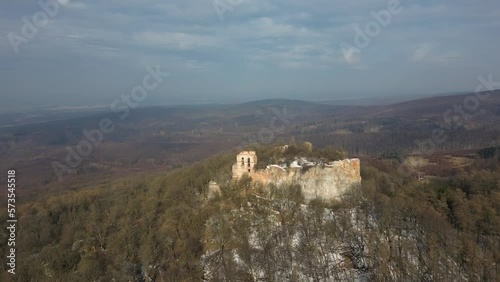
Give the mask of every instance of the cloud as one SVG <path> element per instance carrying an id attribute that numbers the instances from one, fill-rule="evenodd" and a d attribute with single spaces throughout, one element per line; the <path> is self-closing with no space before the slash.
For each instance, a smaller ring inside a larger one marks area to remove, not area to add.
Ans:
<path id="1" fill-rule="evenodd" d="M 426 59 L 426 58 L 430 53 L 432 50 L 432 48 L 430 44 L 423 44 L 415 50 L 411 58 L 412 61 L 415 62 L 421 62 Z"/>
<path id="2" fill-rule="evenodd" d="M 65 6 L 70 8 L 77 9 L 84 9 L 88 8 L 88 5 L 86 3 L 82 2 L 69 2 L 71 3 L 66 3 Z M 63 0 L 66 1 L 68 0 Z"/>
<path id="3" fill-rule="evenodd" d="M 411 57 L 411 61 L 418 63 L 426 63 L 439 64 L 443 64 L 451 62 L 460 58 L 460 53 L 457 51 L 446 51 L 442 53 L 437 53 L 433 52 L 434 49 L 431 44 L 425 43 L 427 44 L 423 44 L 414 51 Z"/>
<path id="4" fill-rule="evenodd" d="M 0 61 L 0 83 L 3 87 L 2 95 L 17 95 L 27 101 L 39 99 L 67 104 L 66 100 L 100 100 L 107 104 L 110 95 L 121 91 L 134 76 L 141 76 L 145 64 L 161 64 L 173 72 L 171 87 L 179 97 L 207 92 L 230 96 L 234 93 L 266 93 L 271 89 L 276 96 L 291 93 L 327 93 L 324 95 L 342 95 L 334 93 L 354 93 L 368 95 L 373 92 L 385 92 L 395 85 L 403 85 L 404 91 L 422 91 L 422 81 L 434 79 L 437 64 L 441 73 L 439 84 L 429 86 L 428 92 L 467 87 L 468 78 L 487 72 L 500 72 L 500 58 L 495 55 L 500 46 L 500 38 L 495 36 L 500 28 L 500 1 L 488 0 L 478 3 L 464 0 L 420 1 L 416 3 L 401 1 L 403 9 L 360 55 L 354 54 L 346 61 L 339 46 L 343 42 L 352 42 L 355 35 L 351 25 L 357 23 L 362 25 L 373 20 L 372 12 L 387 8 L 387 0 L 350 1 L 346 0 L 246 0 L 225 13 L 222 23 L 214 9 L 212 1 L 186 0 L 112 0 L 104 1 L 58 0 L 62 4 L 60 12 L 27 43 L 20 46 L 21 52 L 16 56 L 5 36 L 9 31 L 20 35 L 23 25 L 22 17 L 32 18 L 34 11 L 40 10 L 36 1 L 6 1 L 0 13 Z M 299 83 L 299 78 L 315 82 L 310 84 Z M 17 83 L 20 77 L 28 79 L 23 84 Z M 371 73 L 358 70 L 377 70 Z"/>
<path id="5" fill-rule="evenodd" d="M 68 5 L 70 2 L 69 0 L 57 0 L 57 2 L 64 6 Z"/>
<path id="6" fill-rule="evenodd" d="M 457 51 L 452 51 L 444 53 L 437 55 L 434 59 L 434 61 L 438 63 L 448 63 L 456 60 L 460 58 L 461 57 L 459 52 Z"/>
<path id="7" fill-rule="evenodd" d="M 134 39 L 138 44 L 154 47 L 171 49 L 178 50 L 190 50 L 211 47 L 217 46 L 218 44 L 217 39 L 213 37 L 201 35 L 184 33 L 180 32 L 143 32 L 132 35 Z"/>

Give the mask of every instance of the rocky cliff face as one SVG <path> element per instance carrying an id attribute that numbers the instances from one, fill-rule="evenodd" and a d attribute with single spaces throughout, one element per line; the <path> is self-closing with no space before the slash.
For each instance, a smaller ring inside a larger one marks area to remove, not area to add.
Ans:
<path id="1" fill-rule="evenodd" d="M 360 167 L 360 163 L 359 159 L 347 159 L 333 162 L 331 166 L 321 166 L 308 168 L 307 170 L 291 168 L 284 169 L 278 166 L 270 166 L 265 170 L 261 170 L 249 173 L 253 180 L 265 184 L 269 184 L 273 183 L 277 185 L 294 183 L 302 186 L 302 193 L 307 201 L 318 198 L 325 199 L 332 199 L 340 196 L 353 186 L 361 184 Z"/>

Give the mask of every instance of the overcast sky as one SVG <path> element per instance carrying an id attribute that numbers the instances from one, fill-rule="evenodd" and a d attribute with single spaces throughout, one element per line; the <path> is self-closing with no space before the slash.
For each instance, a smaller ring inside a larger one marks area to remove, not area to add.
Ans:
<path id="1" fill-rule="evenodd" d="M 160 65 L 161 70 L 171 74 L 160 86 L 150 93 L 144 104 L 171 104 L 201 102 L 227 102 L 284 97 L 310 100 L 434 93 L 475 89 L 478 76 L 491 74 L 500 81 L 500 0 L 472 1 L 468 0 L 420 1 L 403 0 L 389 21 L 384 22 L 377 33 L 373 13 L 386 9 L 392 0 L 275 0 L 215 0 L 172 0 L 59 0 L 59 11 L 49 18 L 44 27 L 43 17 L 32 39 L 23 34 L 23 16 L 33 23 L 33 15 L 43 10 L 36 0 L 2 1 L 0 12 L 0 86 L 1 109 L 6 107 L 108 105 L 123 93 L 129 93 L 147 74 L 145 67 Z M 364 31 L 368 24 L 374 29 L 367 46 L 355 45 L 355 26 Z M 350 56 L 345 56 L 342 43 L 360 48 Z"/>

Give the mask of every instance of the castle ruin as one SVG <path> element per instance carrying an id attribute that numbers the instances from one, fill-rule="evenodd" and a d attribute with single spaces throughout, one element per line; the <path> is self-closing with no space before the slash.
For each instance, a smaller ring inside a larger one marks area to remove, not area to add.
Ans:
<path id="1" fill-rule="evenodd" d="M 259 170 L 255 168 L 257 161 L 257 155 L 255 151 L 242 151 L 237 155 L 236 160 L 232 167 L 232 173 L 233 179 L 238 179 L 247 174 L 254 182 L 258 182 L 264 185 L 273 184 L 278 185 L 299 184 L 302 188 L 302 192 L 307 202 L 314 199 L 329 199 L 338 198 L 354 185 L 358 185 L 361 183 L 360 168 L 360 159 L 346 159 L 325 163 L 311 161 L 304 158 L 298 158 L 289 165 L 283 164 L 270 164 L 264 169 Z"/>

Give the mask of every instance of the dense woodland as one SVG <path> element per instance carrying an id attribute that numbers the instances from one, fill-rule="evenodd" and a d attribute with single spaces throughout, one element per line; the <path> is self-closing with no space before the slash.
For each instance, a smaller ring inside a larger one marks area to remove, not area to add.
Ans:
<path id="1" fill-rule="evenodd" d="M 351 281 L 355 278 L 365 281 L 500 281 L 500 165 L 497 154 L 490 156 L 482 151 L 469 166 L 458 168 L 451 173 L 418 179 L 416 171 L 396 158 L 383 158 L 363 162 L 361 168 L 363 183 L 342 198 L 331 202 L 314 201 L 305 206 L 299 187 L 253 187 L 249 178 L 231 182 L 230 168 L 235 154 L 222 154 L 168 173 L 135 175 L 61 194 L 42 197 L 19 207 L 18 260 L 14 281 L 314 281 Z M 221 183 L 222 195 L 210 200 L 206 200 L 207 184 L 211 179 Z M 2 267 L 1 282 L 13 279 Z M 0 242 L 1 253 L 6 254 L 5 237 Z M 5 256 L 1 255 L 0 261 L 5 267 Z"/>

